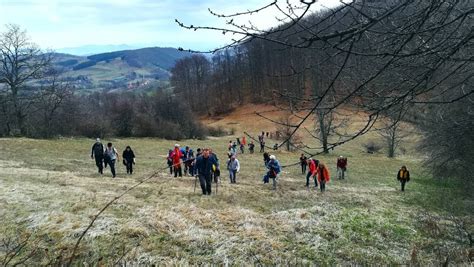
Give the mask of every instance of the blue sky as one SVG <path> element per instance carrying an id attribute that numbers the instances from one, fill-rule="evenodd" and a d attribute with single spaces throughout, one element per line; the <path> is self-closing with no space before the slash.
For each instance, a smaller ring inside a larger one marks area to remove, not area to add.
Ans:
<path id="1" fill-rule="evenodd" d="M 272 1 L 252 0 L 243 1 L 239 0 L 159 0 L 155 1 L 149 0 L 0 0 L 0 31 L 4 31 L 4 25 L 10 23 L 17 24 L 26 29 L 32 40 L 43 48 L 55 49 L 88 45 L 117 45 L 124 44 L 136 47 L 153 46 L 160 46 L 181 47 L 199 50 L 210 49 L 229 43 L 230 37 L 217 32 L 207 31 L 191 31 L 183 29 L 177 26 L 174 20 L 178 19 L 188 24 L 217 26 L 224 25 L 225 20 L 217 18 L 208 13 L 208 8 L 221 13 L 231 13 L 260 7 Z M 239 22 L 243 23 L 250 20 L 257 25 L 264 28 L 277 23 L 274 16 L 278 13 L 274 9 L 249 17 L 242 17 Z M 337 0 L 320 1 L 326 6 L 333 6 Z M 281 1 L 282 7 L 286 1 Z M 294 0 L 295 4 L 300 1 Z"/>

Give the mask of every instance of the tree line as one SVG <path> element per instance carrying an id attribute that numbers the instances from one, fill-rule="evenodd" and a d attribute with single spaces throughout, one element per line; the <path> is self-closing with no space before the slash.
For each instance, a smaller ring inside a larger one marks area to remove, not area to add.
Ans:
<path id="1" fill-rule="evenodd" d="M 73 89 L 69 80 L 62 77 L 54 67 L 53 61 L 54 53 L 43 51 L 30 40 L 25 31 L 17 25 L 6 25 L 6 31 L 0 34 L 0 122 L 0 136 L 22 136 L 40 138 L 50 138 L 60 136 L 82 136 L 95 137 L 112 136 L 129 137 L 133 136 L 150 137 L 159 137 L 172 139 L 195 138 L 203 138 L 208 130 L 198 122 L 188 106 L 165 91 L 158 91 L 151 94 L 119 93 L 99 92 L 86 95 L 77 94 Z"/>
<path id="2" fill-rule="evenodd" d="M 191 30 L 211 30 L 238 36 L 231 44 L 214 50 L 214 55 L 210 59 L 200 54 L 180 61 L 172 71 L 173 77 L 171 81 L 175 91 L 187 101 L 193 110 L 206 114 L 216 114 L 230 110 L 239 104 L 251 102 L 272 104 L 288 112 L 290 119 L 272 120 L 276 125 L 287 129 L 287 137 L 281 145 L 286 145 L 296 135 L 304 130 L 304 122 L 311 119 L 315 121 L 313 129 L 306 129 L 308 134 L 316 138 L 315 144 L 306 144 L 306 147 L 318 148 L 322 154 L 376 128 L 387 141 L 392 155 L 400 142 L 399 123 L 405 121 L 413 122 L 424 135 L 423 150 L 434 157 L 427 160 L 431 169 L 446 170 L 448 162 L 463 162 L 449 165 L 453 175 L 465 176 L 465 168 L 472 157 L 469 151 L 473 151 L 471 124 L 474 68 L 472 54 L 474 5 L 468 1 L 441 0 L 437 1 L 412 1 L 408 0 L 372 1 L 359 0 L 350 2 L 341 1 L 340 5 L 329 10 L 312 12 L 316 1 L 301 1 L 297 5 L 275 1 L 258 9 L 228 14 L 211 13 L 226 22 L 226 27 L 186 25 L 177 20 L 181 27 Z M 236 22 L 238 17 L 272 9 L 283 23 L 267 29 L 260 29 L 251 23 L 241 24 Z M 344 130 L 357 111 L 366 114 L 364 124 L 352 133 Z M 353 110 L 352 114 L 335 114 L 342 108 Z M 298 115 L 296 111 L 303 111 L 305 115 Z M 384 126 L 377 126 L 382 119 Z"/>

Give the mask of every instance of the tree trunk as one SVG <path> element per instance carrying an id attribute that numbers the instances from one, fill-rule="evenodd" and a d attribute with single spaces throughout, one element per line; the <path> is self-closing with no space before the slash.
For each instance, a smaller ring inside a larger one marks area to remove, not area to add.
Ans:
<path id="1" fill-rule="evenodd" d="M 328 136 L 325 121 L 325 116 L 323 112 L 324 111 L 318 111 L 318 117 L 320 130 L 320 134 L 321 142 L 323 149 L 323 153 L 327 154 L 329 153 L 328 144 Z"/>

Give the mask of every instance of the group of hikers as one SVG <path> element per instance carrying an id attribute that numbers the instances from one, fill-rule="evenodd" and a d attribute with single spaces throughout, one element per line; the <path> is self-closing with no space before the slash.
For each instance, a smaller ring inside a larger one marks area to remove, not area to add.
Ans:
<path id="1" fill-rule="evenodd" d="M 103 174 L 103 169 L 110 165 L 111 174 L 114 179 L 116 175 L 115 165 L 117 160 L 119 160 L 119 155 L 115 147 L 114 148 L 110 141 L 104 149 L 104 147 L 99 138 L 97 138 L 95 143 L 93 144 L 91 152 L 91 158 L 95 159 L 96 165 L 100 174 Z M 126 172 L 131 175 L 133 172 L 133 166 L 135 163 L 135 156 L 133 151 L 130 146 L 127 146 L 123 153 L 122 152 L 123 163 L 126 167 Z"/>
<path id="2" fill-rule="evenodd" d="M 175 144 L 174 149 L 169 149 L 167 157 L 167 162 L 170 174 L 176 177 L 186 175 L 195 176 L 199 180 L 203 195 L 210 195 L 212 191 L 212 182 L 216 183 L 220 182 L 220 166 L 218 156 L 209 148 L 197 148 L 196 153 L 188 146 L 181 148 L 179 144 Z M 300 155 L 301 174 L 306 175 L 306 187 L 309 188 L 310 184 L 310 177 L 314 182 L 314 187 L 319 188 L 321 192 L 325 192 L 326 188 L 326 184 L 330 181 L 330 173 L 327 166 L 319 160 L 311 158 L 307 158 L 304 154 Z M 98 137 L 92 147 L 91 158 L 95 158 L 96 165 L 100 174 L 103 174 L 103 168 L 110 166 L 112 177 L 116 177 L 115 163 L 119 159 L 119 155 L 117 151 L 110 141 L 105 148 Z M 229 141 L 226 165 L 229 174 L 229 178 L 231 185 L 237 183 L 237 175 L 240 171 L 240 163 L 237 157 L 238 152 L 237 147 L 240 149 L 239 153 L 244 154 L 247 142 L 245 136 L 241 139 L 236 137 L 236 141 Z M 268 184 L 272 178 L 272 190 L 276 190 L 278 182 L 278 177 L 282 168 L 275 155 L 271 155 L 264 151 L 265 144 L 264 140 L 265 136 L 263 131 L 258 137 L 263 155 L 264 164 L 266 171 L 262 179 L 264 184 Z M 123 163 L 126 167 L 127 174 L 132 174 L 135 161 L 135 154 L 129 145 L 122 153 Z M 339 156 L 336 163 L 337 173 L 337 178 L 341 180 L 345 179 L 348 163 L 347 157 Z M 410 181 L 410 175 L 405 165 L 401 167 L 397 175 L 397 179 L 401 185 L 401 191 L 404 191 L 406 183 Z M 252 141 L 248 144 L 249 153 L 254 153 L 254 145 Z"/>

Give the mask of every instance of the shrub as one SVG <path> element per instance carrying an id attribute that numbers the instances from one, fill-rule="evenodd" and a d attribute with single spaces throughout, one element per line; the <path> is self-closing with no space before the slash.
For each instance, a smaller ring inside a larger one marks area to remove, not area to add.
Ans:
<path id="1" fill-rule="evenodd" d="M 221 126 L 214 127 L 210 126 L 206 128 L 209 136 L 218 137 L 226 136 L 230 133 Z"/>
<path id="2" fill-rule="evenodd" d="M 365 149 L 367 153 L 373 154 L 378 152 L 382 149 L 382 145 L 379 144 L 371 140 L 366 143 L 363 144 L 363 146 Z"/>

